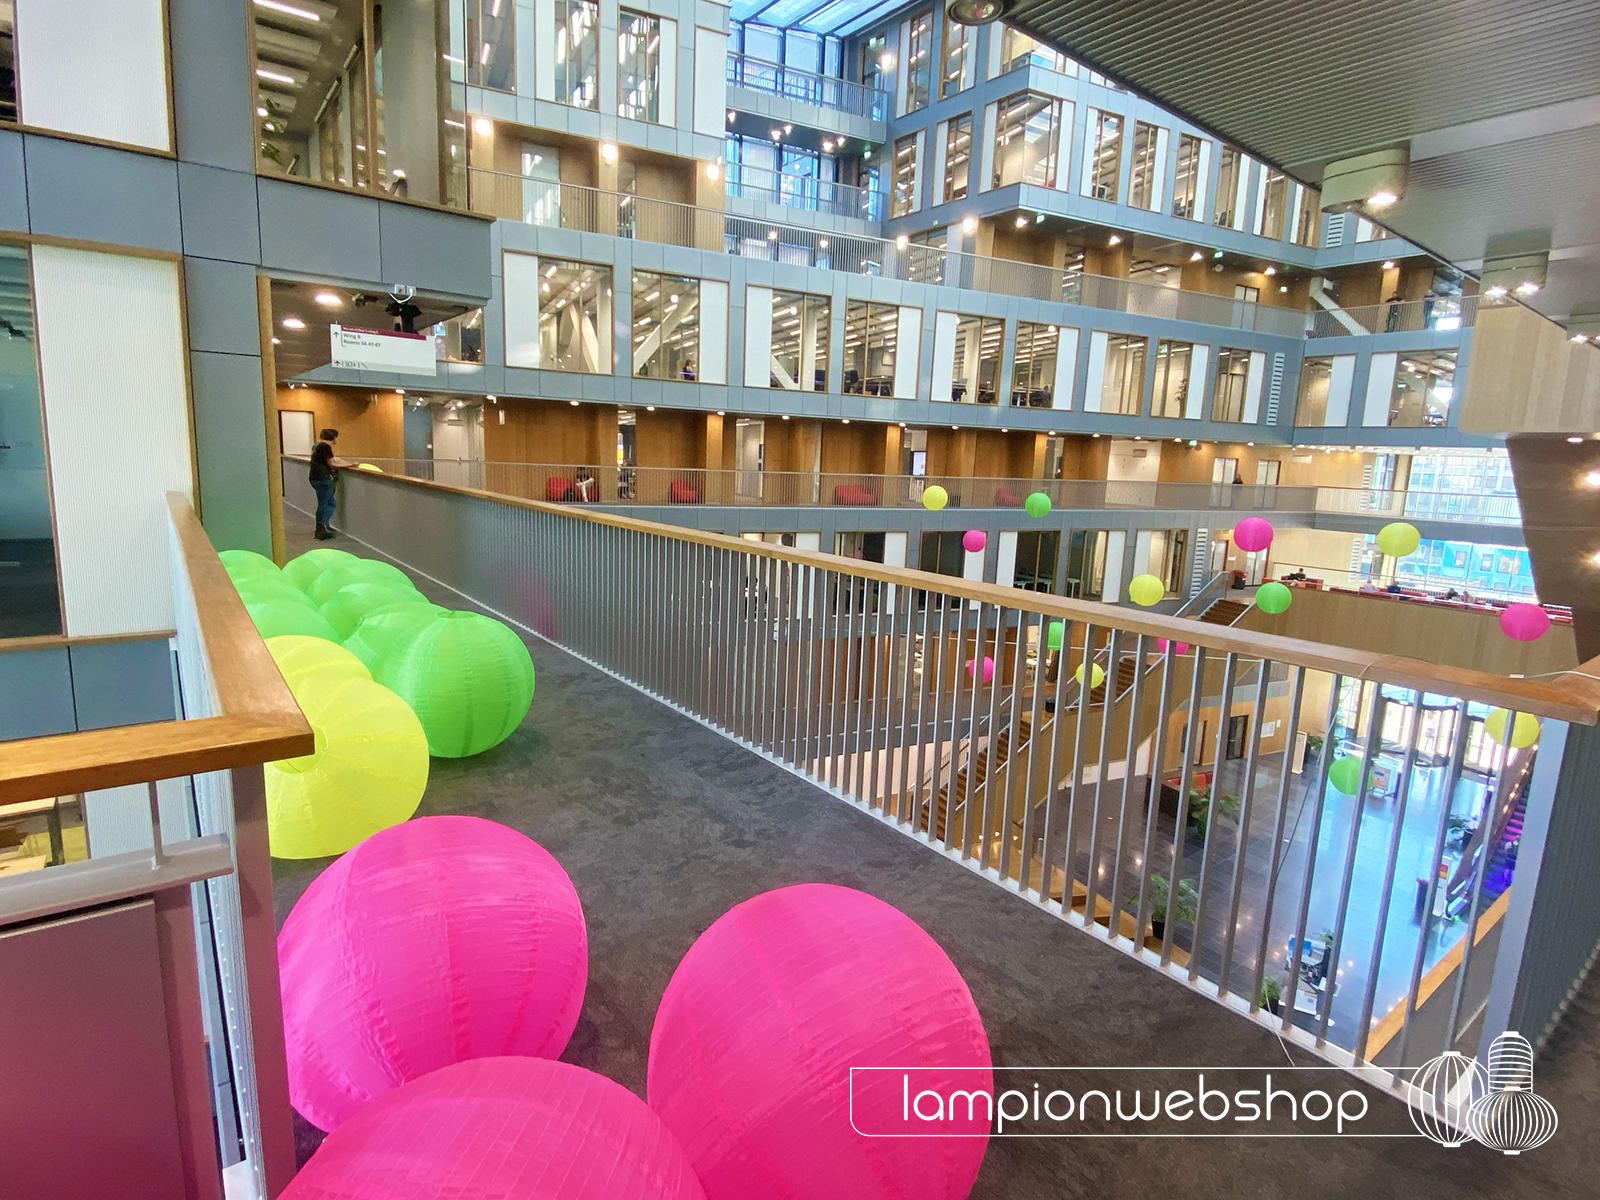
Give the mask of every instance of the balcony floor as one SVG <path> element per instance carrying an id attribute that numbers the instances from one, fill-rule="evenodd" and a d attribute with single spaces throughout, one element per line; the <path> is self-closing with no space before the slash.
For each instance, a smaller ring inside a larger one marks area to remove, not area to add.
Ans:
<path id="1" fill-rule="evenodd" d="M 499 747 L 469 760 L 435 760 L 421 814 L 465 813 L 507 823 L 547 846 L 569 872 L 583 901 L 590 942 L 590 972 L 582 1017 L 563 1059 L 599 1071 L 643 1096 L 649 1035 L 657 1002 L 676 964 L 698 934 L 733 904 L 767 889 L 810 880 L 859 887 L 897 906 L 928 930 L 962 971 L 982 1014 L 997 1065 L 1271 1066 L 1319 1061 L 1246 1020 L 961 867 L 814 786 L 548 644 L 528 640 L 540 682 L 524 727 Z M 1185 1197 L 1377 1196 L 1537 1197 L 1586 1193 L 1600 1113 L 1600 985 L 1589 983 L 1537 1066 L 1537 1090 L 1555 1104 L 1563 1124 L 1553 1144 L 1515 1160 L 1472 1148 L 1446 1152 L 1418 1139 L 992 1140 L 972 1197 L 993 1200 L 1039 1197 Z M 274 862 L 278 921 L 328 860 Z M 290 554 L 312 547 L 308 521 L 290 509 Z M 322 1136 L 296 1117 L 298 1148 L 305 1158 Z M 429 599 L 468 608 L 462 597 L 418 578 Z M 1398 1102 L 1371 1091 L 1375 1114 L 1385 1104 L 1404 1126 Z"/>

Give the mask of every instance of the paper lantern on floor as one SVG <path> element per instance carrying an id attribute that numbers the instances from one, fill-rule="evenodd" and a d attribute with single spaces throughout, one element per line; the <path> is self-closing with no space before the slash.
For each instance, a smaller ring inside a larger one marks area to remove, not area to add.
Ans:
<path id="1" fill-rule="evenodd" d="M 1406 522 L 1391 522 L 1381 528 L 1376 538 L 1376 543 L 1380 551 L 1387 556 L 1398 558 L 1405 557 L 1416 551 L 1420 544 L 1420 533 L 1414 525 Z"/>
<path id="2" fill-rule="evenodd" d="M 1175 652 L 1178 655 L 1183 655 L 1188 653 L 1190 649 L 1190 644 L 1180 641 L 1176 643 Z M 1157 638 L 1156 643 L 1158 650 L 1163 653 L 1167 650 L 1168 644 L 1168 639 L 1164 638 Z"/>
<path id="3" fill-rule="evenodd" d="M 1339 792 L 1348 796 L 1355 796 L 1361 787 L 1361 758 L 1353 755 L 1343 755 L 1334 761 L 1329 770 L 1329 783 Z M 1373 777 L 1369 772 L 1368 787 L 1373 783 Z"/>
<path id="4" fill-rule="evenodd" d="M 356 656 L 339 644 L 320 638 L 295 635 L 285 635 L 266 640 L 266 645 L 281 673 L 292 688 L 315 680 L 318 687 L 331 686 L 332 682 L 344 678 L 371 679 L 370 671 Z"/>
<path id="5" fill-rule="evenodd" d="M 242 578 L 234 582 L 241 599 L 248 605 L 267 602 L 286 602 L 314 609 L 316 607 L 305 594 L 281 576 L 271 577 L 262 575 Z"/>
<path id="6" fill-rule="evenodd" d="M 903 1121 L 900 1072 L 855 1070 L 853 1096 L 851 1067 L 915 1068 L 913 1089 L 988 1091 L 992 1085 L 991 1057 L 983 1025 L 964 980 L 939 945 L 908 916 L 866 893 L 826 884 L 803 884 L 757 895 L 720 917 L 690 948 L 665 990 L 651 1034 L 647 1078 L 648 1102 L 682 1143 L 710 1200 L 956 1200 L 969 1194 L 985 1152 L 988 1128 L 981 1105 L 973 1121 L 960 1114 L 939 1124 Z M 859 1132 L 928 1134 L 931 1128 L 969 1136 L 869 1137 Z"/>
<path id="7" fill-rule="evenodd" d="M 1519 712 L 1512 727 L 1511 747 L 1519 749 L 1532 745 L 1538 738 L 1541 726 L 1539 719 L 1531 714 Z M 1506 723 L 1510 714 L 1506 708 L 1495 707 L 1487 715 L 1484 722 L 1484 731 L 1495 743 L 1505 744 Z"/>
<path id="8" fill-rule="evenodd" d="M 415 585 L 408 575 L 398 567 L 385 561 L 367 558 L 356 558 L 340 565 L 356 576 L 359 581 L 367 583 L 382 583 L 390 586 L 399 587 L 415 591 Z"/>
<path id="9" fill-rule="evenodd" d="M 1249 552 L 1258 552 L 1267 549 L 1273 540 L 1274 530 L 1270 523 L 1263 518 L 1257 517 L 1248 517 L 1238 522 L 1233 531 L 1233 542 L 1239 549 Z"/>
<path id="10" fill-rule="evenodd" d="M 1159 602 L 1165 594 L 1165 586 L 1162 580 L 1152 574 L 1145 573 L 1134 577 L 1129 584 L 1129 598 L 1136 604 L 1143 607 L 1150 607 Z"/>
<path id="11" fill-rule="evenodd" d="M 1502 611 L 1499 618 L 1500 627 L 1506 636 L 1519 641 L 1533 641 L 1543 636 L 1550 624 L 1549 614 L 1539 605 L 1523 602 L 1510 604 Z"/>
<path id="12" fill-rule="evenodd" d="M 421 719 L 431 753 L 443 757 L 468 757 L 493 747 L 510 735 L 526 715 L 534 690 L 534 669 L 526 645 L 506 624 L 471 612 L 448 612 L 437 620 L 426 623 L 393 646 L 381 660 L 374 676 L 404 699 Z"/>
<path id="13" fill-rule="evenodd" d="M 949 499 L 947 490 L 939 485 L 930 485 L 924 488 L 922 496 L 923 507 L 930 511 L 938 511 L 945 507 Z"/>
<path id="14" fill-rule="evenodd" d="M 969 553 L 981 553 L 985 548 L 987 543 L 986 534 L 983 530 L 972 529 L 965 532 L 963 536 L 963 547 Z"/>
<path id="15" fill-rule="evenodd" d="M 1053 651 L 1060 651 L 1064 635 L 1064 622 L 1059 620 L 1049 622 L 1047 633 L 1047 649 Z"/>
<path id="16" fill-rule="evenodd" d="M 447 614 L 450 610 L 425 602 L 408 601 L 378 608 L 367 613 L 351 635 L 345 639 L 344 645 L 371 670 L 375 670 L 392 648 L 431 621 Z"/>
<path id="17" fill-rule="evenodd" d="M 1051 501 L 1048 494 L 1037 491 L 1030 494 L 1024 502 L 1024 508 L 1027 515 L 1036 519 L 1045 517 L 1051 510 Z"/>
<path id="18" fill-rule="evenodd" d="M 264 575 L 277 578 L 281 573 L 272 559 L 253 551 L 238 549 L 220 551 L 218 556 L 228 574 L 236 579 L 250 575 Z"/>
<path id="19" fill-rule="evenodd" d="M 982 683 L 992 683 L 995 673 L 995 663 L 993 658 L 989 656 L 984 656 L 982 670 Z M 964 666 L 969 679 L 973 678 L 975 670 L 975 660 L 968 660 Z"/>
<path id="20" fill-rule="evenodd" d="M 288 562 L 283 569 L 282 574 L 298 587 L 305 589 L 315 577 L 328 567 L 355 560 L 356 556 L 346 551 L 329 547 L 319 547 L 303 553 Z"/>
<path id="21" fill-rule="evenodd" d="M 330 680 L 317 679 L 290 686 L 316 737 L 316 748 L 311 754 L 265 766 L 269 845 L 273 857 L 299 859 L 338 855 L 377 831 L 407 820 L 416 810 L 426 785 L 429 765 L 427 743 L 420 724 L 406 703 L 386 688 L 366 679 L 350 677 Z"/>
<path id="22" fill-rule="evenodd" d="M 266 639 L 284 635 L 301 635 L 320 638 L 336 643 L 339 639 L 333 628 L 317 610 L 309 605 L 285 600 L 270 599 L 253 602 L 246 600 L 246 609 L 262 638 Z"/>
<path id="23" fill-rule="evenodd" d="M 556 1058 L 569 1042 L 581 1011 L 587 972 L 587 938 L 582 908 L 572 882 L 556 859 L 536 842 L 506 825 L 470 816 L 421 817 L 374 833 L 348 851 L 312 882 L 285 920 L 278 944 L 291 1103 L 319 1129 L 334 1130 L 370 1102 L 412 1079 L 461 1061 L 507 1055 Z"/>
<path id="24" fill-rule="evenodd" d="M 1101 687 L 1106 677 L 1103 669 L 1098 663 L 1090 663 L 1090 690 Z M 1072 676 L 1081 688 L 1084 681 L 1084 667 L 1081 663 Z"/>
<path id="25" fill-rule="evenodd" d="M 1292 590 L 1282 582 L 1270 581 L 1258 587 L 1255 597 L 1255 605 L 1264 612 L 1271 614 L 1280 614 L 1290 607 L 1293 597 Z"/>
<path id="26" fill-rule="evenodd" d="M 357 583 L 367 582 L 349 565 L 340 563 L 327 567 L 321 572 L 303 589 L 309 597 L 319 608 L 328 602 L 339 590 Z"/>
<path id="27" fill-rule="evenodd" d="M 502 1057 L 477 1059 L 443 1068 L 385 1094 L 329 1136 L 281 1194 L 281 1200 L 644 1200 L 705 1200 L 705 1194 L 682 1147 L 655 1113 L 626 1088 L 582 1067 L 541 1058 Z"/>
<path id="28" fill-rule="evenodd" d="M 319 608 L 342 640 L 349 637 L 368 613 L 380 608 L 396 605 L 413 604 L 420 607 L 432 607 L 421 595 L 408 587 L 402 588 L 382 583 L 357 582 L 340 588 Z"/>

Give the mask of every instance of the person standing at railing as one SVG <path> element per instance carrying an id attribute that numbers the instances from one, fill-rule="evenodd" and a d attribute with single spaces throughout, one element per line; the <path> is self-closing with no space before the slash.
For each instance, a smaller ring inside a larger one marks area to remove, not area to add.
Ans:
<path id="1" fill-rule="evenodd" d="M 1400 306 L 1402 302 L 1402 298 L 1397 291 L 1384 302 L 1388 305 L 1385 332 L 1394 332 L 1398 329 L 1400 318 Z"/>
<path id="2" fill-rule="evenodd" d="M 320 431 L 319 440 L 312 451 L 309 473 L 309 481 L 317 496 L 315 537 L 319 540 L 328 540 L 335 536 L 331 523 L 335 508 L 335 486 L 338 470 L 355 464 L 334 457 L 334 444 L 339 436 L 336 428 L 325 428 Z"/>

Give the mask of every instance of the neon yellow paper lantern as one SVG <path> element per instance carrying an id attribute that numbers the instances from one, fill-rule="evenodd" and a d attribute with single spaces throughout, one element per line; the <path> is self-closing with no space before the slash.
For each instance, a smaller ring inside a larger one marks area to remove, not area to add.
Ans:
<path id="1" fill-rule="evenodd" d="M 291 582 L 304 590 L 324 570 L 332 566 L 355 560 L 357 556 L 346 551 L 329 547 L 320 547 L 302 553 L 285 565 L 282 574 Z"/>
<path id="2" fill-rule="evenodd" d="M 357 582 L 339 589 L 320 609 L 343 641 L 349 637 L 368 613 L 376 609 L 396 604 L 414 603 L 420 606 L 429 603 L 414 590 L 379 583 Z"/>
<path id="3" fill-rule="evenodd" d="M 269 849 L 274 857 L 298 860 L 339 855 L 377 831 L 403 822 L 415 813 L 427 784 L 429 765 L 426 739 L 416 715 L 395 693 L 370 680 L 353 677 L 329 680 L 320 675 L 291 688 L 313 730 L 316 746 L 312 754 L 265 765 Z"/>
<path id="4" fill-rule="evenodd" d="M 385 606 L 368 612 L 351 635 L 345 639 L 344 646 L 374 673 L 393 647 L 432 621 L 448 614 L 449 610 L 424 601 L 420 603 L 410 601 Z"/>
<path id="5" fill-rule="evenodd" d="M 319 638 L 296 635 L 284 635 L 265 640 L 267 647 L 283 676 L 293 689 L 304 683 L 311 686 L 326 687 L 343 678 L 371 679 L 370 671 L 356 656 L 339 644 Z"/>
<path id="6" fill-rule="evenodd" d="M 938 484 L 926 486 L 922 495 L 923 506 L 930 511 L 939 511 L 947 505 L 949 497 L 946 489 Z"/>
<path id="7" fill-rule="evenodd" d="M 500 743 L 516 729 L 529 709 L 534 690 L 534 668 L 527 648 L 519 636 L 503 623 L 477 613 L 454 611 L 423 625 L 396 645 L 380 661 L 374 677 L 409 703 L 423 724 L 430 751 L 437 756 L 457 758 L 478 754 Z"/>
<path id="8" fill-rule="evenodd" d="M 317 610 L 309 605 L 280 600 L 266 600 L 246 603 L 246 609 L 262 638 L 267 639 L 284 635 L 301 635 L 320 638 L 336 643 L 340 640 L 333 628 Z"/>
<path id="9" fill-rule="evenodd" d="M 1106 677 L 1103 669 L 1098 663 L 1092 663 L 1090 674 L 1091 683 L 1089 687 L 1091 691 L 1100 687 L 1104 682 Z M 1084 667 L 1081 663 L 1074 673 L 1074 679 L 1082 688 L 1084 677 Z"/>
<path id="10" fill-rule="evenodd" d="M 1147 573 L 1136 576 L 1129 582 L 1128 597 L 1136 604 L 1143 607 L 1153 606 L 1161 600 L 1165 594 L 1165 586 L 1162 580 L 1152 574 Z"/>
<path id="11" fill-rule="evenodd" d="M 1382 527 L 1376 537 L 1376 542 L 1379 549 L 1385 555 L 1396 558 L 1403 558 L 1415 552 L 1420 544 L 1420 531 L 1413 525 L 1406 522 L 1391 522 Z"/>
<path id="12" fill-rule="evenodd" d="M 1513 726 L 1510 746 L 1517 749 L 1525 748 L 1533 744 L 1538 738 L 1541 726 L 1541 721 L 1530 713 L 1518 712 Z M 1484 722 L 1484 732 L 1495 742 L 1504 745 L 1508 710 L 1500 707 L 1492 708 Z"/>
<path id="13" fill-rule="evenodd" d="M 362 462 L 357 464 L 356 469 L 371 473 L 383 473 L 382 469 L 371 463 Z"/>

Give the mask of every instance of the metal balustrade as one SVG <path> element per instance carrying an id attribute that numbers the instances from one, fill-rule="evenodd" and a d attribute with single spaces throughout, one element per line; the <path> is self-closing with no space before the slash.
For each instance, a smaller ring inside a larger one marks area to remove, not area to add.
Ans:
<path id="1" fill-rule="evenodd" d="M 742 88 L 880 121 L 887 120 L 890 98 L 886 90 L 730 52 L 727 56 L 725 72 L 727 85 L 732 88 Z"/>
<path id="2" fill-rule="evenodd" d="M 884 218 L 884 193 L 843 183 L 755 167 L 741 163 L 730 163 L 726 172 L 726 196 L 757 200 L 786 207 L 870 221 L 878 221 Z"/>
<path id="3" fill-rule="evenodd" d="M 1480 720 L 1491 705 L 1542 716 L 1546 738 L 1569 721 L 1594 723 L 1597 691 L 1580 673 L 1549 684 L 1495 676 L 655 524 L 575 506 L 538 503 L 394 477 L 346 472 L 341 524 L 346 532 L 791 769 L 1041 908 L 1343 1066 L 1379 1068 L 1403 1094 L 1406 1068 L 1500 1032 L 1480 1020 L 1492 984 L 1508 885 L 1501 838 L 1513 806 L 1550 803 L 1531 748 L 1513 753 L 1482 737 Z M 296 462 L 284 473 L 287 502 L 305 507 L 311 496 Z M 1085 662 L 1105 673 L 1076 686 Z"/>
<path id="4" fill-rule="evenodd" d="M 1361 336 L 1383 333 L 1406 333 L 1453 330 L 1473 327 L 1480 297 L 1447 295 L 1429 299 L 1396 302 L 1331 310 L 1317 308 L 1308 313 L 1307 337 L 1332 337 Z"/>

